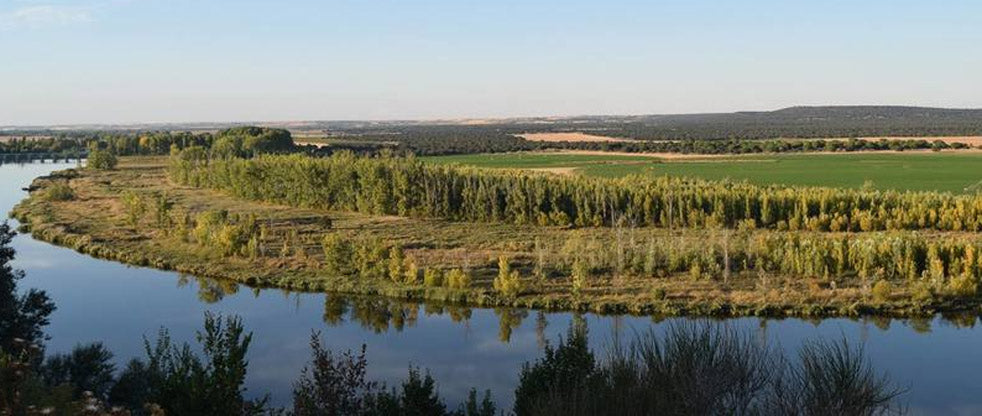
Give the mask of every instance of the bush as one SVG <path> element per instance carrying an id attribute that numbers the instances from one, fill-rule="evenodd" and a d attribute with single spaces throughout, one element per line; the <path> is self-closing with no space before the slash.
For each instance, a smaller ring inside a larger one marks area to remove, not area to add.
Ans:
<path id="1" fill-rule="evenodd" d="M 424 285 L 428 287 L 439 287 L 443 285 L 443 276 L 441 270 L 433 268 L 428 268 L 424 270 Z"/>
<path id="2" fill-rule="evenodd" d="M 355 272 L 353 263 L 354 249 L 349 241 L 336 233 L 332 233 L 325 236 L 322 242 L 322 246 L 325 257 L 324 262 L 324 268 L 335 277 L 352 276 Z"/>
<path id="3" fill-rule="evenodd" d="M 895 400 L 901 392 L 891 386 L 887 379 L 874 373 L 861 348 L 855 348 L 845 343 L 809 342 L 800 350 L 797 362 L 787 359 L 779 351 L 758 340 L 748 332 L 739 332 L 722 325 L 703 323 L 670 325 L 663 336 L 652 331 L 638 336 L 628 347 L 614 345 L 603 360 L 597 360 L 589 349 L 585 334 L 571 329 L 567 340 L 554 349 L 547 347 L 543 358 L 533 364 L 524 366 L 515 395 L 514 415 L 554 415 L 558 416 L 603 415 L 883 415 L 892 413 Z"/>
<path id="4" fill-rule="evenodd" d="M 504 255 L 499 258 L 499 271 L 498 276 L 494 279 L 493 284 L 494 289 L 504 296 L 511 297 L 517 296 L 522 290 L 522 284 L 519 272 L 517 270 L 513 271 L 511 269 L 508 260 Z"/>
<path id="5" fill-rule="evenodd" d="M 935 292 L 933 287 L 929 283 L 922 281 L 917 281 L 910 286 L 910 290 L 912 299 L 919 302 L 929 302 L 934 300 L 935 296 Z"/>
<path id="6" fill-rule="evenodd" d="M 76 346 L 70 354 L 58 354 L 48 357 L 41 369 L 42 377 L 47 385 L 53 387 L 61 385 L 67 385 L 73 387 L 73 399 L 81 399 L 84 392 L 89 392 L 100 400 L 105 400 L 114 382 L 114 375 L 115 367 L 112 363 L 113 354 L 100 343 Z"/>
<path id="7" fill-rule="evenodd" d="M 406 261 L 404 253 L 401 247 L 397 246 L 394 246 L 389 249 L 388 258 L 388 275 L 391 280 L 396 283 L 402 283 L 405 279 L 405 274 L 404 270 Z"/>
<path id="8" fill-rule="evenodd" d="M 116 157 L 112 152 L 105 150 L 91 150 L 87 159 L 87 167 L 99 170 L 113 170 L 117 165 L 118 161 Z"/>
<path id="9" fill-rule="evenodd" d="M 252 333 L 246 333 L 240 319 L 228 318 L 206 313 L 204 331 L 197 334 L 197 338 L 202 348 L 203 358 L 193 353 L 189 345 L 178 346 L 173 344 L 167 331 L 162 329 L 155 344 L 145 341 L 145 346 L 148 359 L 146 366 L 147 380 L 150 387 L 147 401 L 161 406 L 167 415 L 214 414 L 242 415 L 251 414 L 262 414 L 261 410 L 265 407 L 265 399 L 251 401 L 244 399 L 244 384 L 248 362 L 245 358 L 252 339 Z"/>
<path id="10" fill-rule="evenodd" d="M 887 280 L 881 279 L 876 282 L 873 286 L 871 290 L 873 299 L 878 302 L 884 302 L 888 301 L 892 293 L 893 287 Z"/>
<path id="11" fill-rule="evenodd" d="M 404 283 L 408 285 L 414 285 L 418 284 L 419 276 L 420 272 L 417 264 L 415 259 L 411 257 L 406 257 L 405 262 L 405 270 Z"/>
<path id="12" fill-rule="evenodd" d="M 653 298 L 657 300 L 663 300 L 667 298 L 667 293 L 665 289 L 660 287 L 656 288 L 654 288 L 651 292 Z"/>
<path id="13" fill-rule="evenodd" d="M 72 189 L 67 182 L 57 182 L 46 188 L 43 195 L 43 199 L 47 201 L 68 201 L 74 199 L 75 195 Z"/>
<path id="14" fill-rule="evenodd" d="M 578 294 L 589 285 L 588 279 L 590 272 L 589 268 L 583 260 L 576 260 L 573 264 L 571 274 L 571 278 L 572 290 L 574 294 Z"/>
<path id="15" fill-rule="evenodd" d="M 448 287 L 458 289 L 464 289 L 469 288 L 472 280 L 469 272 L 456 268 L 449 271 L 446 276 L 447 284 Z"/>
<path id="16" fill-rule="evenodd" d="M 952 278 L 949 283 L 949 288 L 952 294 L 958 296 L 969 297 L 976 296 L 978 289 L 978 283 L 971 275 L 963 274 L 962 275 Z"/>
<path id="17" fill-rule="evenodd" d="M 357 355 L 349 351 L 336 356 L 329 350 L 324 349 L 317 333 L 313 333 L 310 341 L 313 357 L 312 365 L 304 369 L 300 379 L 295 384 L 293 395 L 294 415 L 352 415 L 367 414 L 373 403 L 373 397 L 381 387 L 378 383 L 366 380 L 367 361 L 364 344 Z"/>

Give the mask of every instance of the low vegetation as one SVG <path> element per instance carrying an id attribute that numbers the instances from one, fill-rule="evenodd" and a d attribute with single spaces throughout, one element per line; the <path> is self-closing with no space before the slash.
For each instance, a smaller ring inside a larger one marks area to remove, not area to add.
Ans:
<path id="1" fill-rule="evenodd" d="M 557 152 L 522 152 L 514 153 L 460 155 L 421 158 L 424 162 L 438 164 L 457 164 L 486 168 L 536 170 L 596 177 L 617 178 L 633 175 L 641 175 L 655 178 L 668 175 L 718 181 L 746 181 L 762 186 L 775 185 L 907 191 L 925 191 L 975 194 L 982 190 L 982 181 L 977 168 L 982 161 L 982 152 L 942 153 L 929 152 L 885 153 L 855 153 L 748 156 L 689 157 L 676 159 L 645 156 L 603 153 L 577 154 Z"/>

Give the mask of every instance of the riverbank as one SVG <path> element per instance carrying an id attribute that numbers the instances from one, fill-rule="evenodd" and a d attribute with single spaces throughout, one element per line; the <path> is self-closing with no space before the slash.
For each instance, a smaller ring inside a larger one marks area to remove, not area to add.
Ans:
<path id="1" fill-rule="evenodd" d="M 654 228 L 568 228 L 502 224 L 481 224 L 387 216 L 383 217 L 291 207 L 237 199 L 215 191 L 176 185 L 166 177 L 166 158 L 123 158 L 117 171 L 68 170 L 35 180 L 30 196 L 11 212 L 34 237 L 100 258 L 264 287 L 277 287 L 291 290 L 380 296 L 480 307 L 506 307 L 658 315 L 810 317 L 877 315 L 901 317 L 930 315 L 939 312 L 979 312 L 977 298 L 938 296 L 916 299 L 911 289 L 899 284 L 874 296 L 869 277 L 785 276 L 760 273 L 715 274 L 709 270 L 681 273 L 656 268 L 651 276 L 611 265 L 574 289 L 567 265 L 572 259 L 614 247 L 673 245 L 695 249 L 731 243 L 732 236 L 709 230 L 672 231 Z M 191 242 L 143 218 L 132 222 L 124 199 L 133 195 L 164 195 L 173 213 L 189 214 L 224 210 L 236 216 L 253 216 L 266 230 L 254 255 L 229 255 L 218 247 Z M 453 288 L 427 281 L 408 283 L 377 277 L 344 276 L 333 273 L 321 242 L 327 234 L 400 246 L 422 272 L 447 277 L 453 269 L 465 269 L 471 277 L 469 286 Z M 504 295 L 493 288 L 502 256 L 519 273 L 522 289 L 515 295 Z M 72 198 L 60 201 L 46 196 L 52 187 L 66 184 L 71 188 Z M 751 241 L 775 232 L 754 231 L 739 238 Z"/>

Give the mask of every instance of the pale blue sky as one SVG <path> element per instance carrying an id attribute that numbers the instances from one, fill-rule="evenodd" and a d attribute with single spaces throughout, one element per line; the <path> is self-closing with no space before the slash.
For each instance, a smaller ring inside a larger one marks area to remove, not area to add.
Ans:
<path id="1" fill-rule="evenodd" d="M 790 105 L 873 104 L 982 107 L 982 0 L 799 1 L 795 0 L 581 1 L 352 0 L 348 1 L 90 0 L 0 0 L 0 125 L 190 121 L 445 118 L 544 115 L 681 113 L 777 108 Z"/>

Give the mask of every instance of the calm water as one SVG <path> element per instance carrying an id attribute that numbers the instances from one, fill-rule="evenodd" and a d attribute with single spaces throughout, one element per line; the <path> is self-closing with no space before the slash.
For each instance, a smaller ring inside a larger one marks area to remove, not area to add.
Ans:
<path id="1" fill-rule="evenodd" d="M 168 328 L 176 341 L 192 341 L 206 311 L 239 315 L 255 335 L 249 358 L 248 388 L 250 395 L 269 393 L 275 405 L 288 405 L 292 384 L 309 358 L 308 340 L 312 331 L 320 331 L 326 344 L 334 350 L 355 349 L 367 343 L 370 377 L 392 383 L 404 377 L 410 363 L 429 369 L 438 382 L 441 394 L 455 407 L 470 388 L 491 389 L 497 402 L 509 407 L 521 363 L 539 357 L 543 338 L 555 341 L 574 318 L 571 314 L 477 309 L 452 311 L 411 305 L 396 305 L 377 300 L 344 301 L 319 294 L 300 294 L 274 290 L 259 290 L 94 259 L 63 248 L 56 247 L 22 235 L 15 238 L 16 266 L 28 272 L 20 287 L 36 287 L 47 291 L 58 307 L 46 332 L 51 335 L 48 352 L 67 352 L 76 344 L 102 340 L 115 353 L 120 366 L 132 357 L 143 357 L 143 336 L 154 336 L 161 326 Z M 896 383 L 910 390 L 904 397 L 914 414 L 968 415 L 982 413 L 982 334 L 972 319 L 956 325 L 941 319 L 919 322 L 832 319 L 812 322 L 794 319 L 765 321 L 750 318 L 727 320 L 727 324 L 753 331 L 786 348 L 796 348 L 804 339 L 845 336 L 853 342 L 864 342 L 875 366 L 886 371 Z M 6 212 L 26 194 L 22 190 L 34 177 L 75 164 L 0 165 L 0 211 Z M 586 315 L 593 345 L 601 347 L 615 337 L 630 337 L 634 331 L 664 328 L 668 321 L 655 322 L 649 318 Z M 502 320 L 512 328 L 510 335 L 502 329 Z"/>

